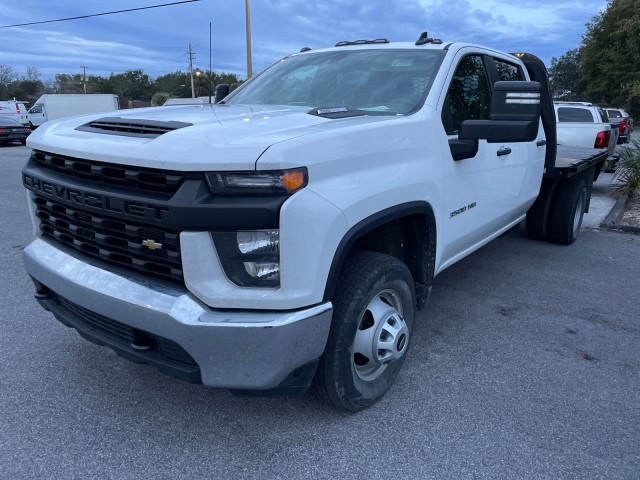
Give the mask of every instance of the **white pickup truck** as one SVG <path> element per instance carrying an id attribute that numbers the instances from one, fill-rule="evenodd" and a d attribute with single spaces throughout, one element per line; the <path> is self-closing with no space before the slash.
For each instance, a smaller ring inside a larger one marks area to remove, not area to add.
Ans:
<path id="1" fill-rule="evenodd" d="M 385 39 L 341 42 L 332 48 L 296 53 L 280 60 L 216 104 L 154 108 L 50 122 L 34 132 L 27 142 L 34 152 L 23 171 L 36 238 L 24 251 L 24 264 L 36 287 L 36 298 L 45 309 L 86 338 L 136 362 L 148 363 L 180 379 L 249 394 L 301 394 L 311 386 L 322 399 L 340 409 L 355 411 L 371 405 L 390 388 L 405 359 L 412 335 L 415 313 L 426 306 L 434 276 L 524 220 L 530 237 L 568 244 L 574 241 L 606 151 L 573 148 L 556 155 L 555 123 L 544 64 L 529 54 L 512 55 L 470 44 L 444 42 L 424 34 L 414 43 L 391 43 Z"/>
<path id="2" fill-rule="evenodd" d="M 610 156 L 615 155 L 615 150 L 619 137 L 619 131 L 616 125 L 611 123 L 604 109 L 591 103 L 585 102 L 563 102 L 555 101 L 554 105 L 557 124 L 557 139 L 558 145 L 593 148 L 606 148 Z"/>

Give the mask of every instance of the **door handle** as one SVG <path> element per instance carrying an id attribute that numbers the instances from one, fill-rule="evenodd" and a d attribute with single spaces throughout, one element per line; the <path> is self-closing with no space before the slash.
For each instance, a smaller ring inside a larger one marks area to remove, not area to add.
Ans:
<path id="1" fill-rule="evenodd" d="M 537 147 L 545 146 L 547 142 L 545 141 L 547 140 L 542 139 L 540 140 L 538 140 L 536 144 Z"/>
<path id="2" fill-rule="evenodd" d="M 497 152 L 497 156 L 503 156 L 508 155 L 512 152 L 511 148 L 505 147 L 501 147 Z"/>

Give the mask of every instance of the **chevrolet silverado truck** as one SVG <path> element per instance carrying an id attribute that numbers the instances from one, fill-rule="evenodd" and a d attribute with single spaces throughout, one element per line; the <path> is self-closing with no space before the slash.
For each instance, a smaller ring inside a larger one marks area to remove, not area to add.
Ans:
<path id="1" fill-rule="evenodd" d="M 339 42 L 335 47 L 314 51 L 306 48 L 274 63 L 226 97 L 212 104 L 142 109 L 110 116 L 99 114 L 51 122 L 36 130 L 27 141 L 33 152 L 22 173 L 36 238 L 23 252 L 24 265 L 35 286 L 35 298 L 61 322 L 96 344 L 104 345 L 132 361 L 149 364 L 174 377 L 243 394 L 296 395 L 312 388 L 322 400 L 342 410 L 357 411 L 374 403 L 391 387 L 407 356 L 417 311 L 426 307 L 434 276 L 521 222 L 531 238 L 569 244 L 574 241 L 607 150 L 579 149 L 556 150 L 554 111 L 543 63 L 530 54 L 508 54 L 472 44 L 444 42 L 424 34 L 414 43 L 391 43 L 385 39 Z"/>

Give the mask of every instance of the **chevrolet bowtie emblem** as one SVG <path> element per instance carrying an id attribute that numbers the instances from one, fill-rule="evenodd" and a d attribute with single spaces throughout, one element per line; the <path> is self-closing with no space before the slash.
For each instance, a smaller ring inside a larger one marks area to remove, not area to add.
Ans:
<path id="1" fill-rule="evenodd" d="M 162 249 L 163 244 L 155 242 L 155 241 L 151 239 L 147 239 L 142 241 L 142 246 L 149 248 L 151 250 L 157 250 Z"/>

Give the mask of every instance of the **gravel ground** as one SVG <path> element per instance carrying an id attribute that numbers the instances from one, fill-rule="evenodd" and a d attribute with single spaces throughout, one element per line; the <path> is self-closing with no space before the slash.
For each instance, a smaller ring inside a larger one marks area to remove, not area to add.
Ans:
<path id="1" fill-rule="evenodd" d="M 630 227 L 635 227 L 640 229 L 640 195 L 637 194 L 628 198 L 626 205 L 625 210 L 620 219 L 618 224 Z"/>

